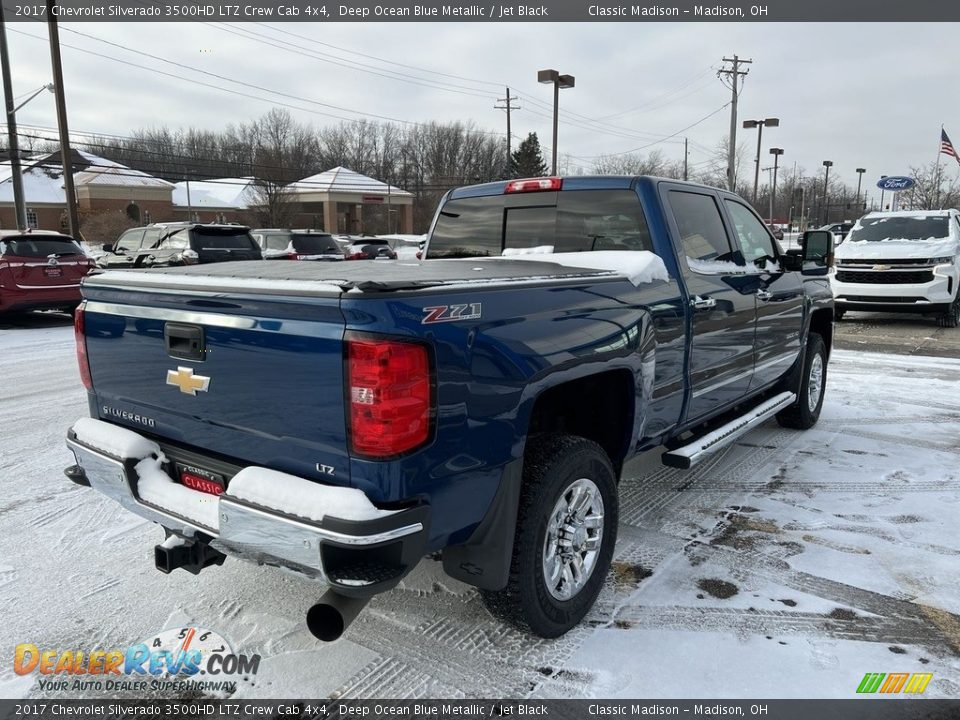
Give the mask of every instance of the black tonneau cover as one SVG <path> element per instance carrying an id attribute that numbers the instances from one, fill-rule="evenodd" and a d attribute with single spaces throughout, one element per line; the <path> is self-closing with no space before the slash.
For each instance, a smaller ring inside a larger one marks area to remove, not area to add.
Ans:
<path id="1" fill-rule="evenodd" d="M 617 277 L 612 271 L 571 268 L 547 261 L 472 258 L 449 260 L 436 259 L 422 262 L 384 260 L 350 261 L 331 265 L 326 263 L 258 261 L 228 262 L 198 266 L 159 268 L 142 271 L 119 270 L 91 276 L 87 283 L 94 285 L 135 286 L 221 292 L 225 291 L 290 294 L 309 293 L 308 283 L 316 282 L 318 294 L 329 294 L 336 291 L 385 292 L 468 284 L 495 284 L 537 280 L 570 280 L 586 277 Z"/>

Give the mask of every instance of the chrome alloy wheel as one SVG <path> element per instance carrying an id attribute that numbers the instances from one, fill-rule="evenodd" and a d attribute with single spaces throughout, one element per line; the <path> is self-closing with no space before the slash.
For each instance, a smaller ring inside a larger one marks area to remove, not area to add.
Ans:
<path id="1" fill-rule="evenodd" d="M 559 497 L 548 519 L 548 526 L 544 541 L 542 566 L 545 585 L 551 596 L 562 601 L 571 599 L 583 588 L 589 579 L 595 566 L 601 545 L 603 531 L 604 511 L 603 500 L 598 486 L 590 479 L 582 478 L 572 483 Z"/>
<path id="2" fill-rule="evenodd" d="M 810 365 L 810 371 L 808 381 L 808 408 L 811 413 L 815 412 L 823 390 L 823 360 L 820 353 L 814 355 Z"/>

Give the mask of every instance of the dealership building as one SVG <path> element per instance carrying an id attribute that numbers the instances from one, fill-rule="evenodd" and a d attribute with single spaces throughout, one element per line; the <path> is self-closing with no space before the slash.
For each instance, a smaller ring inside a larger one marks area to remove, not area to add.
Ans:
<path id="1" fill-rule="evenodd" d="M 182 221 L 256 224 L 254 208 L 262 194 L 254 177 L 226 178 L 174 183 L 74 148 L 71 152 L 75 188 L 82 229 L 85 218 L 106 213 L 123 213 L 131 224 L 138 225 L 156 222 Z M 368 230 L 411 233 L 413 224 L 413 194 L 343 167 L 337 167 L 286 186 L 294 217 L 292 226 L 359 235 Z M 58 152 L 31 155 L 21 161 L 27 224 L 30 228 L 65 231 L 68 227 L 61 157 Z M 0 229 L 16 228 L 11 164 L 6 160 L 0 163 Z"/>

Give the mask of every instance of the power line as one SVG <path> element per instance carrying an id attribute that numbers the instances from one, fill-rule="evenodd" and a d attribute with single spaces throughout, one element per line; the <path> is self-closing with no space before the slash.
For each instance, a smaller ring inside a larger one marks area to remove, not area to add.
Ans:
<path id="1" fill-rule="evenodd" d="M 491 98 L 493 92 L 480 92 L 473 89 L 441 82 L 417 78 L 405 74 L 352 61 L 345 61 L 326 54 L 287 42 L 283 44 L 274 38 L 243 28 L 232 28 L 222 23 L 204 23 L 222 31 L 249 40 L 270 46 L 296 55 L 331 64 L 348 69 L 398 81 L 448 92 L 483 98 Z"/>
<path id="2" fill-rule="evenodd" d="M 61 42 L 62 46 L 87 54 L 120 63 L 127 67 L 133 67 L 175 79 L 246 98 L 270 103 L 275 105 L 348 122 L 352 122 L 358 119 L 291 104 L 282 101 L 255 95 L 213 84 L 139 64 L 77 46 Z M 182 67 L 189 70 L 226 80 L 230 82 L 309 103 L 341 110 L 358 115 L 366 116 L 410 126 L 429 126 L 429 123 L 405 120 L 388 116 L 340 107 L 317 101 L 283 93 L 211 73 L 132 49 L 91 36 L 85 36 L 129 51 Z M 47 42 L 44 38 L 9 27 L 11 32 L 43 42 Z M 503 133 L 479 130 L 475 130 L 479 134 L 499 136 Z M 76 30 L 63 29 L 81 35 L 85 35 Z"/>
<path id="3" fill-rule="evenodd" d="M 705 121 L 718 113 L 727 107 L 730 103 L 726 103 L 693 123 L 664 137 L 660 140 L 646 145 L 624 151 L 591 156 L 583 156 L 578 159 L 589 160 L 629 154 L 641 151 L 659 144 L 662 144 L 667 141 Z"/>
<path id="4" fill-rule="evenodd" d="M 498 87 L 505 84 L 487 80 L 474 79 L 454 74 L 446 73 L 382 58 L 321 41 L 264 23 L 253 23 L 285 35 L 296 37 L 320 45 L 381 62 L 419 71 L 459 80 Z"/>

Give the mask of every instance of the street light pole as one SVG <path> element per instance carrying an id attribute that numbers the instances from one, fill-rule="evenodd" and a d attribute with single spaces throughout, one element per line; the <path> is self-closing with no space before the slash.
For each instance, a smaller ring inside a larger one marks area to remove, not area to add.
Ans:
<path id="1" fill-rule="evenodd" d="M 858 183 L 856 201 L 857 207 L 860 208 L 860 195 L 862 179 L 863 175 L 867 170 L 864 168 L 855 168 L 858 175 Z"/>
<path id="2" fill-rule="evenodd" d="M 779 118 L 768 118 L 759 120 L 745 120 L 742 125 L 744 129 L 758 128 L 758 134 L 757 150 L 755 162 L 755 178 L 752 201 L 753 205 L 756 206 L 757 202 L 758 185 L 760 168 L 760 158 L 762 138 L 762 130 L 764 126 L 769 127 L 779 127 Z"/>
<path id="3" fill-rule="evenodd" d="M 72 158 L 66 108 L 57 18 L 56 6 L 57 0 L 46 0 L 46 9 L 52 68 L 56 100 L 58 126 L 61 149 L 62 166 L 69 232 L 75 239 L 80 240 L 79 217 L 74 183 Z"/>
<path id="4" fill-rule="evenodd" d="M 772 224 L 773 221 L 774 206 L 776 191 L 779 157 L 784 154 L 784 150 L 781 148 L 771 148 L 768 152 L 774 156 L 773 176 L 772 189 L 770 194 L 769 213 L 769 219 Z"/>
<path id="5" fill-rule="evenodd" d="M 538 71 L 538 82 L 544 84 L 553 84 L 554 88 L 553 117 L 553 133 L 552 152 L 551 175 L 557 175 L 557 154 L 558 120 L 559 89 L 573 88 L 575 85 L 575 78 L 571 75 L 561 75 L 557 70 L 551 69 Z"/>
<path id="6" fill-rule="evenodd" d="M 824 160 L 822 164 L 825 168 L 825 175 L 823 195 L 825 207 L 824 224 L 829 224 L 829 209 L 830 205 L 829 201 L 828 190 L 829 172 L 830 168 L 833 164 L 833 162 L 829 160 Z"/>

